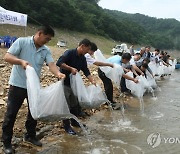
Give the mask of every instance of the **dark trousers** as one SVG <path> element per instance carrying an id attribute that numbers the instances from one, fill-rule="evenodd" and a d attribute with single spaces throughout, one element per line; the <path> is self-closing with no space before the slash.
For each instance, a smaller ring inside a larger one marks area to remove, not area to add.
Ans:
<path id="1" fill-rule="evenodd" d="M 110 102 L 113 102 L 113 85 L 111 79 L 107 78 L 104 72 L 102 72 L 98 67 L 98 74 L 104 85 L 105 92 L 107 97 Z"/>
<path id="2" fill-rule="evenodd" d="M 10 86 L 9 92 L 8 95 L 7 110 L 5 114 L 4 121 L 2 127 L 2 140 L 4 144 L 10 144 L 11 142 L 12 137 L 13 133 L 13 129 L 17 114 L 21 106 L 24 101 L 25 97 L 28 101 L 27 95 L 27 91 L 26 89 L 13 86 Z M 28 106 L 27 122 L 26 120 L 25 126 L 27 131 L 26 136 L 33 137 L 36 135 L 36 131 L 35 130 L 37 123 L 37 121 L 33 119 L 30 112 L 29 108 Z"/>
<path id="3" fill-rule="evenodd" d="M 82 110 L 81 106 L 79 104 L 78 99 L 74 94 L 72 90 L 69 86 L 64 86 L 64 91 L 66 100 L 68 104 L 70 111 L 70 113 L 78 117 L 80 113 Z M 70 126 L 70 122 L 74 120 L 72 119 L 65 119 L 67 120 L 63 120 L 63 123 L 64 127 L 68 127 Z"/>
<path id="4" fill-rule="evenodd" d="M 127 80 L 123 77 L 121 77 L 121 81 L 120 84 L 121 88 L 121 92 L 125 92 L 129 90 L 127 89 L 125 80 Z"/>

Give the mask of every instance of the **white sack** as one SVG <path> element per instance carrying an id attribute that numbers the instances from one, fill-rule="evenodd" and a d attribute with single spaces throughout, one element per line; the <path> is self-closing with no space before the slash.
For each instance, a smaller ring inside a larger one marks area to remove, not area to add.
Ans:
<path id="1" fill-rule="evenodd" d="M 100 67 L 100 70 L 105 73 L 106 77 L 107 77 L 113 81 L 115 85 L 119 88 L 120 84 L 121 78 L 124 73 L 122 66 L 121 66 L 117 64 L 113 64 L 114 66 L 113 68 L 106 66 Z M 102 52 L 98 49 L 94 54 L 96 60 L 102 62 L 108 63 L 108 62 L 104 56 L 103 56 Z"/>
<path id="2" fill-rule="evenodd" d="M 34 119 L 43 119 L 49 117 L 53 117 L 64 118 L 69 115 L 70 115 L 69 109 L 65 98 L 63 85 L 63 81 L 59 81 L 47 87 L 43 88 L 40 86 L 40 82 L 38 77 L 33 67 L 27 66 L 26 70 L 27 82 L 27 88 L 29 104 L 30 111 Z"/>
<path id="3" fill-rule="evenodd" d="M 130 91 L 131 89 L 131 93 L 137 97 L 140 98 L 142 98 L 146 90 L 149 86 L 147 80 L 142 76 L 138 76 L 137 78 L 139 82 L 137 83 L 132 82 L 134 81 L 128 80 L 126 78 L 126 86 Z M 133 77 L 133 72 L 129 72 L 125 74 L 128 74 L 126 75 Z"/>
<path id="4" fill-rule="evenodd" d="M 81 107 L 86 108 L 97 108 L 102 104 L 106 102 L 108 102 L 108 100 L 106 96 L 102 91 L 101 87 L 97 85 L 98 86 L 92 85 L 85 87 L 84 83 L 80 74 L 78 73 L 75 74 L 77 75 L 70 75 L 70 81 L 72 90 L 75 96 L 77 96 L 79 102 Z"/>

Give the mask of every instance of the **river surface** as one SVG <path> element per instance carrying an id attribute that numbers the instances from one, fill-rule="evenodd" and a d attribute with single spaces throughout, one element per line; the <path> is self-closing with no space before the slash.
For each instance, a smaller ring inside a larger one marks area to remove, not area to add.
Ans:
<path id="1" fill-rule="evenodd" d="M 72 136 L 65 134 L 52 138 L 51 137 L 51 144 L 44 150 L 38 153 L 43 154 L 61 154 L 59 153 L 68 154 L 109 154 L 158 154 L 162 153 L 171 154 L 176 154 L 180 153 L 180 85 L 180 71 L 175 71 L 172 76 L 157 82 L 159 87 L 155 92 L 156 98 L 152 98 L 150 94 L 144 95 L 144 114 L 141 113 L 138 104 L 137 107 L 129 107 L 125 109 L 124 116 L 124 121 L 120 110 L 113 111 L 107 110 L 101 111 L 95 114 L 84 122 L 88 128 L 88 135 L 84 137 L 83 133 L 79 132 L 78 136 Z M 130 100 L 134 102 L 134 99 Z M 54 144 L 52 141 L 54 139 Z"/>

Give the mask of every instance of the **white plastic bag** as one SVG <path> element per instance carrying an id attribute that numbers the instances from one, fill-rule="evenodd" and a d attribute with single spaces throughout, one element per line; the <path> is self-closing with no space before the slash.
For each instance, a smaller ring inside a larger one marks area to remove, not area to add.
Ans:
<path id="1" fill-rule="evenodd" d="M 77 75 L 70 75 L 70 81 L 72 90 L 75 96 L 77 96 L 79 102 L 81 107 L 86 108 L 97 108 L 102 104 L 108 101 L 107 97 L 106 96 L 102 91 L 101 87 L 99 86 L 91 85 L 87 87 L 85 87 L 84 83 L 80 74 L 78 73 L 75 74 Z"/>
<path id="2" fill-rule="evenodd" d="M 155 78 L 153 78 L 151 74 L 150 75 L 149 71 L 146 71 L 147 80 L 150 86 L 150 87 L 155 88 L 157 88 L 157 84 L 156 83 Z"/>
<path id="3" fill-rule="evenodd" d="M 41 88 L 39 79 L 33 67 L 27 66 L 26 70 L 27 82 L 27 87 L 29 106 L 31 114 L 34 119 L 46 119 L 54 121 L 57 117 L 58 120 L 65 118 L 70 115 L 69 109 L 65 98 L 63 85 L 63 81 L 59 81 L 47 87 L 43 88 Z M 48 117 L 53 118 L 55 119 L 48 119 Z"/>
<path id="4" fill-rule="evenodd" d="M 100 67 L 101 71 L 103 71 L 105 73 L 106 77 L 107 77 L 113 81 L 115 85 L 116 85 L 119 89 L 120 85 L 121 78 L 124 73 L 122 66 L 118 65 L 119 64 L 114 64 L 114 67 L 112 68 L 107 66 L 103 67 Z M 107 61 L 105 57 L 103 56 L 102 52 L 98 49 L 94 54 L 96 60 L 98 60 L 98 61 L 107 63 Z"/>
<path id="5" fill-rule="evenodd" d="M 151 61 L 148 65 L 152 71 L 153 73 L 153 75 L 158 75 L 158 68 L 159 64 L 154 63 L 156 62 Z"/>
<path id="6" fill-rule="evenodd" d="M 131 90 L 131 93 L 137 97 L 140 98 L 142 98 L 147 88 L 145 87 L 148 87 L 148 83 L 143 79 L 145 77 L 140 76 L 138 77 L 137 78 L 139 82 L 137 83 L 132 82 L 134 81 L 128 80 L 126 78 L 126 87 Z M 126 73 L 127 75 L 133 77 L 133 73 L 131 72 Z"/>

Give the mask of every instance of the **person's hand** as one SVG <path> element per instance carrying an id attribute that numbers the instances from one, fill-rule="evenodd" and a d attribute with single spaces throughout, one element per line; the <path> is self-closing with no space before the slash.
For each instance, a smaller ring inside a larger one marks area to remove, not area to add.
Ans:
<path id="1" fill-rule="evenodd" d="M 79 71 L 75 68 L 71 68 L 71 72 L 73 75 L 77 75 L 75 74 Z"/>
<path id="2" fill-rule="evenodd" d="M 97 86 L 95 81 L 93 80 L 91 83 L 96 86 Z"/>
<path id="3" fill-rule="evenodd" d="M 62 73 L 59 72 L 57 75 L 58 78 L 61 79 L 65 79 L 66 77 L 66 75 Z"/>
<path id="4" fill-rule="evenodd" d="M 21 60 L 21 67 L 22 65 L 23 69 L 27 69 L 25 68 L 29 65 L 32 66 L 27 62 L 29 61 Z"/>
<path id="5" fill-rule="evenodd" d="M 127 73 L 131 71 L 130 69 L 125 69 L 125 70 Z"/>
<path id="6" fill-rule="evenodd" d="M 113 68 L 115 66 L 113 64 L 109 64 L 111 65 L 109 66 Z"/>
<path id="7" fill-rule="evenodd" d="M 140 82 L 136 79 L 132 80 L 136 83 Z"/>
<path id="8" fill-rule="evenodd" d="M 142 71 L 141 75 L 144 76 L 145 75 Z"/>

